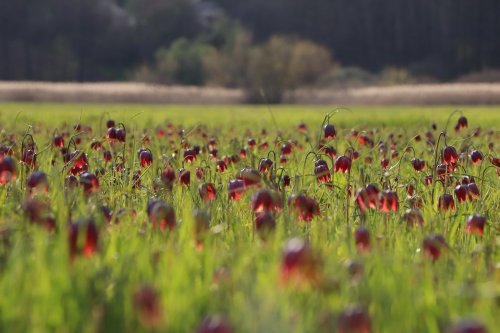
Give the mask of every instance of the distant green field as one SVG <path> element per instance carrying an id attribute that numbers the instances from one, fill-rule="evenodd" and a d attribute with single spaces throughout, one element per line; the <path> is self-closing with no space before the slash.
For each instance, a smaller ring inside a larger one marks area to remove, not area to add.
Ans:
<path id="1" fill-rule="evenodd" d="M 323 118 L 335 108 L 306 106 L 184 106 L 28 104 L 0 104 L 0 146 L 3 155 L 11 154 L 17 171 L 6 176 L 6 155 L 0 161 L 0 332 L 376 332 L 447 332 L 460 320 L 473 320 L 495 332 L 500 325 L 500 179 L 493 158 L 500 157 L 500 107 L 461 107 L 469 127 L 454 131 L 460 113 L 451 115 L 446 138 L 438 139 L 455 107 L 358 107 L 337 112 L 328 122 L 336 127 L 336 138 L 323 139 Z M 245 167 L 258 169 L 264 157 L 273 161 L 270 170 L 259 170 L 260 185 L 246 185 L 240 200 L 232 200 L 228 186 Z M 98 176 L 99 187 L 75 166 L 81 155 L 70 157 L 52 143 L 55 134 L 62 134 L 69 154 L 77 150 L 86 154 L 88 171 Z M 367 184 L 374 184 L 381 192 L 370 199 L 376 203 L 365 211 L 355 198 Z M 454 187 L 464 182 L 463 176 L 473 176 L 479 192 L 476 196 L 468 186 L 466 200 L 460 203 Z M 454 146 L 461 159 L 447 164 L 441 177 L 434 165 L 444 163 L 441 150 L 446 145 Z M 126 143 L 107 137 L 106 120 L 125 124 Z M 220 314 L 234 330 L 216 331 L 203 327 L 202 320 Z M 352 167 L 347 174 L 335 169 L 337 158 L 325 154 L 325 145 L 336 150 L 336 156 L 351 157 Z M 285 248 L 288 240 L 295 237 L 306 241 L 305 251 L 288 257 Z M 482 234 L 465 224 L 471 214 L 479 214 L 487 220 Z M 271 197 L 272 206 L 252 207 L 252 196 L 263 191 Z M 45 173 L 47 182 L 30 190 L 28 178 L 37 170 Z M 362 226 L 369 232 L 369 250 L 363 250 L 354 233 Z M 451 194 L 456 210 L 444 211 L 437 203 L 443 194 Z M 217 190 L 213 202 L 200 197 L 200 187 L 209 183 Z M 268 235 L 258 228 L 257 217 L 265 212 L 271 221 Z M 319 207 L 319 211 L 291 197 L 304 192 Z M 413 226 L 406 213 L 411 207 L 423 220 L 423 226 Z M 153 157 L 151 165 L 141 165 L 140 148 L 148 148 Z M 175 210 L 175 228 L 162 230 L 158 225 L 170 222 L 167 207 Z M 210 215 L 210 221 L 197 222 L 192 213 L 197 207 Z M 189 163 L 183 158 L 185 151 L 200 146 L 195 162 Z M 483 162 L 473 165 L 469 156 L 474 149 L 482 152 Z M 190 185 L 181 186 L 180 168 L 190 171 Z M 425 160 L 425 169 L 418 173 L 412 166 L 413 157 Z M 37 160 L 31 165 L 23 158 L 32 146 Z M 388 192 L 397 194 L 397 207 L 384 202 Z M 154 198 L 163 204 L 147 212 L 148 200 Z M 170 166 L 175 173 L 172 185 L 163 173 Z M 360 311 L 363 316 L 349 319 L 351 305 Z M 314 170 L 325 162 L 329 171 L 318 174 Z M 291 153 L 282 157 L 283 145 L 291 145 Z M 301 133 L 297 127 L 303 121 L 309 131 Z M 74 173 L 77 185 L 70 187 L 70 173 Z M 96 243 L 88 240 L 93 231 L 99 236 Z M 302 217 L 304 211 L 311 212 L 311 222 Z M 290 176 L 290 186 L 284 186 L 284 175 Z M 442 234 L 444 242 L 428 236 Z M 92 150 L 98 140 L 103 149 Z M 426 175 L 434 182 L 425 186 Z M 248 146 L 252 137 L 258 146 Z M 111 153 L 107 162 L 104 151 Z"/>
<path id="2" fill-rule="evenodd" d="M 245 128 L 255 126 L 274 126 L 272 113 L 278 125 L 296 125 L 301 121 L 311 125 L 320 123 L 326 113 L 332 111 L 336 107 L 314 106 L 216 106 L 136 105 L 92 104 L 83 105 L 79 104 L 45 104 L 15 103 L 13 104 L 0 104 L 0 120 L 4 123 L 10 123 L 18 113 L 21 126 L 36 121 L 46 120 L 74 122 L 78 121 L 81 116 L 82 121 L 94 121 L 106 116 L 123 119 L 125 122 L 133 117 L 134 123 L 145 124 L 153 126 L 162 121 L 182 122 L 186 126 L 197 124 L 201 121 L 209 125 L 241 125 Z M 343 111 L 335 116 L 335 123 L 344 126 L 385 126 L 412 124 L 417 125 L 428 125 L 432 122 L 441 123 L 445 122 L 451 112 L 455 110 L 463 110 L 466 115 L 474 118 L 474 125 L 488 127 L 498 127 L 500 123 L 500 107 L 490 106 L 478 107 L 474 106 L 424 107 L 389 106 L 387 107 L 355 107 L 350 111 Z"/>

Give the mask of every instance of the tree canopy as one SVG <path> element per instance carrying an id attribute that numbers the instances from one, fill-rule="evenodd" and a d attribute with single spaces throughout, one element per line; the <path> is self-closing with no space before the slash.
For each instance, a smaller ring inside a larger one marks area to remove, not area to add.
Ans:
<path id="1" fill-rule="evenodd" d="M 174 47 L 169 57 L 186 51 L 186 58 L 201 53 L 209 58 L 215 54 L 198 44 L 203 43 L 217 51 L 234 48 L 234 30 L 245 30 L 256 44 L 272 43 L 273 36 L 287 36 L 302 40 L 309 40 L 329 50 L 339 65 L 359 67 L 370 72 L 378 72 L 388 67 L 405 68 L 414 75 L 431 76 L 439 80 L 449 80 L 470 72 L 500 67 L 500 2 L 493 0 L 470 1 L 466 0 L 376 0 L 214 0 L 210 2 L 199 0 L 18 0 L 0 2 L 0 79 L 7 80 L 91 81 L 128 79 L 141 66 L 153 64 L 165 50 Z M 180 83 L 203 84 L 211 80 L 196 77 L 196 73 L 178 71 L 175 77 L 180 78 Z M 200 47 L 182 44 L 179 39 L 195 42 Z M 227 60 L 228 54 L 218 53 L 220 61 Z M 199 66 L 192 66 L 192 71 L 199 71 Z"/>

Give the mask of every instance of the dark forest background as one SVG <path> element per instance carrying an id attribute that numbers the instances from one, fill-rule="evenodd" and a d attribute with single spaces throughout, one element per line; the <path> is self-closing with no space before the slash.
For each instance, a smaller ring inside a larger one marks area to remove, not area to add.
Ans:
<path id="1" fill-rule="evenodd" d="M 133 80 L 194 85 L 216 85 L 232 87 L 261 87 L 266 84 L 287 88 L 306 85 L 325 85 L 348 81 L 370 82 L 447 81 L 477 75 L 485 80 L 496 79 L 494 68 L 500 68 L 500 0 L 215 0 L 211 1 L 183 0 L 0 0 L 0 80 L 95 81 Z"/>

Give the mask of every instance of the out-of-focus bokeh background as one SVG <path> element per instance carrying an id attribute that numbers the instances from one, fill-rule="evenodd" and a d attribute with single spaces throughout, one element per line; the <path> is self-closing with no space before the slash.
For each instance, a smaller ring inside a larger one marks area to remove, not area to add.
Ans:
<path id="1" fill-rule="evenodd" d="M 181 102 L 200 98 L 199 102 L 233 103 L 246 102 L 293 102 L 312 103 L 349 102 L 389 104 L 397 103 L 404 95 L 408 104 L 487 104 L 500 103 L 500 89 L 495 83 L 500 81 L 500 2 L 496 0 L 419 0 L 186 0 L 1 0 L 0 5 L 0 81 L 0 100 L 83 100 L 139 102 Z M 25 81 L 60 82 L 109 82 L 101 85 L 34 85 Z"/>

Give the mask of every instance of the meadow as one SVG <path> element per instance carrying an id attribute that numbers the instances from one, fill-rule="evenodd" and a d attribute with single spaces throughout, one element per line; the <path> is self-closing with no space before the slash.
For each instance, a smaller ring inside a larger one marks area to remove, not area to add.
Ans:
<path id="1" fill-rule="evenodd" d="M 157 105 L 0 103 L 0 332 L 446 332 L 495 332 L 500 325 L 500 110 L 495 106 L 431 107 L 353 107 L 349 109 L 320 106 L 165 106 Z"/>

